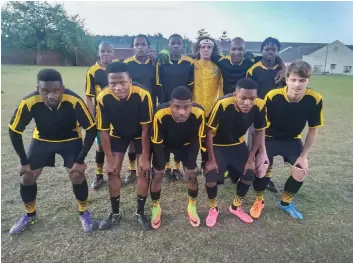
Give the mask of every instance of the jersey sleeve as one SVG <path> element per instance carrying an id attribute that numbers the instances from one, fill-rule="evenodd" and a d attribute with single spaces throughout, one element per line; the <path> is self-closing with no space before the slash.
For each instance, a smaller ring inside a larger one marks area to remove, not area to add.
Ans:
<path id="1" fill-rule="evenodd" d="M 190 72 L 188 85 L 190 89 L 191 87 L 191 90 L 194 84 L 194 65 L 191 65 L 191 69 Z"/>
<path id="2" fill-rule="evenodd" d="M 27 105 L 25 100 L 22 100 L 22 101 L 18 107 L 15 111 L 11 119 L 9 124 L 9 128 L 13 131 L 19 134 L 22 134 L 25 129 L 25 128 L 30 122 L 32 118 L 32 115 Z"/>
<path id="3" fill-rule="evenodd" d="M 267 128 L 268 126 L 267 115 L 265 103 L 262 100 L 262 102 L 258 108 L 259 109 L 256 113 L 254 123 L 254 128 L 257 130 L 262 130 Z"/>
<path id="4" fill-rule="evenodd" d="M 321 100 L 315 105 L 314 109 L 309 112 L 308 124 L 310 128 L 315 128 L 320 127 L 324 125 L 323 108 L 323 101 L 321 97 Z"/>
<path id="5" fill-rule="evenodd" d="M 142 100 L 142 106 L 140 112 L 140 124 L 148 124 L 152 122 L 152 118 L 153 106 L 151 96 L 149 92 L 148 91 Z"/>
<path id="6" fill-rule="evenodd" d="M 152 143 L 157 144 L 162 144 L 164 140 L 162 125 L 162 123 L 160 119 L 159 119 L 157 114 L 156 113 L 153 117 L 152 130 L 152 137 L 151 139 Z"/>
<path id="7" fill-rule="evenodd" d="M 222 107 L 219 105 L 221 105 L 220 101 L 217 101 L 212 110 L 207 120 L 206 125 L 207 126 L 213 130 L 215 130 L 218 128 L 219 122 L 219 118 L 223 111 Z"/>
<path id="8" fill-rule="evenodd" d="M 97 110 L 96 114 L 97 118 L 97 129 L 100 131 L 105 131 L 110 130 L 110 123 L 111 125 L 109 118 L 108 113 L 104 105 L 103 104 L 103 99 L 97 101 Z"/>
<path id="9" fill-rule="evenodd" d="M 94 97 L 96 96 L 95 91 L 95 85 L 94 76 L 92 74 L 90 70 L 88 70 L 86 74 L 86 80 L 85 95 L 87 96 Z"/>
<path id="10" fill-rule="evenodd" d="M 162 87 L 162 75 L 160 71 L 161 70 L 161 66 L 160 62 L 157 62 L 156 65 L 156 85 Z"/>
<path id="11" fill-rule="evenodd" d="M 76 117 L 81 127 L 87 130 L 95 126 L 95 122 L 87 107 L 83 101 L 81 100 L 83 99 L 79 99 L 77 102 L 75 107 Z"/>

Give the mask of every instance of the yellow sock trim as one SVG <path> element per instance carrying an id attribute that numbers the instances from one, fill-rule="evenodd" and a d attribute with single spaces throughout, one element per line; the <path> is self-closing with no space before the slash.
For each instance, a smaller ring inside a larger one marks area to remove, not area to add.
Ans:
<path id="1" fill-rule="evenodd" d="M 88 207 L 88 203 L 87 200 L 83 201 L 77 200 L 78 204 L 79 212 L 83 212 L 87 211 Z"/>
<path id="2" fill-rule="evenodd" d="M 216 208 L 217 206 L 217 199 L 215 198 L 213 199 L 209 199 L 209 202 L 210 208 Z"/>
<path id="3" fill-rule="evenodd" d="M 272 177 L 272 166 L 269 166 L 266 172 L 265 177 L 270 178 Z"/>
<path id="4" fill-rule="evenodd" d="M 191 205 L 196 205 L 196 198 L 193 198 L 189 196 L 188 199 L 188 204 Z"/>
<path id="5" fill-rule="evenodd" d="M 242 203 L 244 198 L 242 197 L 240 197 L 236 195 L 233 201 L 233 205 L 237 207 L 241 206 Z"/>
<path id="6" fill-rule="evenodd" d="M 160 200 L 152 200 L 152 206 L 156 207 L 154 206 L 160 206 Z"/>
<path id="7" fill-rule="evenodd" d="M 170 162 L 166 162 L 165 167 L 165 169 L 171 169 L 170 164 Z"/>
<path id="8" fill-rule="evenodd" d="M 27 203 L 24 204 L 26 214 L 27 213 L 31 213 L 35 212 L 36 208 L 36 204 L 35 201 L 31 201 L 33 202 Z"/>
<path id="9" fill-rule="evenodd" d="M 103 175 L 103 165 L 105 164 L 97 164 L 96 170 L 96 174 L 99 175 Z"/>
<path id="10" fill-rule="evenodd" d="M 129 168 L 127 169 L 132 170 L 136 170 L 136 161 L 135 160 L 133 161 L 129 161 Z"/>
<path id="11" fill-rule="evenodd" d="M 285 193 L 284 191 L 281 199 L 281 201 L 282 201 L 286 203 L 291 203 L 294 197 L 294 194 L 290 193 L 285 191 Z"/>
<path id="12" fill-rule="evenodd" d="M 257 191 L 255 192 L 256 196 L 256 201 L 264 201 L 264 191 Z"/>
<path id="13" fill-rule="evenodd" d="M 174 169 L 179 170 L 180 168 L 180 161 L 175 161 L 174 164 Z"/>

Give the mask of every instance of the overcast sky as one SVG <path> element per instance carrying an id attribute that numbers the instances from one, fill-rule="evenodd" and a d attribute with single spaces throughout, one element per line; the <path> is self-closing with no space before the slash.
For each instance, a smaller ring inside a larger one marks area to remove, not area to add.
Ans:
<path id="1" fill-rule="evenodd" d="M 345 44 L 353 44 L 353 2 L 79 2 L 71 1 L 64 4 L 69 14 L 78 14 L 86 20 L 86 25 L 91 33 L 103 35 L 117 35 L 145 33 L 153 34 L 160 32 L 166 37 L 175 32 L 194 40 L 197 30 L 204 28 L 214 37 L 218 38 L 225 29 L 230 37 L 242 36 L 246 41 L 261 41 L 270 36 L 278 38 L 282 42 L 316 42 L 324 43 L 339 40 Z"/>

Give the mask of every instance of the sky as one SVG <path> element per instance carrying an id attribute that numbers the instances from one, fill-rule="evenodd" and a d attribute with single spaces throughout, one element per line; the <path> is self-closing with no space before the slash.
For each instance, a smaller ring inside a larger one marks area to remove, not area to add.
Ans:
<path id="1" fill-rule="evenodd" d="M 149 34 L 162 33 L 166 38 L 175 32 L 194 40 L 198 30 L 203 28 L 210 33 L 212 37 L 219 38 L 223 31 L 227 31 L 230 38 L 239 36 L 248 41 L 262 41 L 269 36 L 277 38 L 282 42 L 298 42 L 327 43 L 339 40 L 345 44 L 353 44 L 353 2 L 131 2 L 82 2 L 69 1 L 63 3 L 69 14 L 78 14 L 85 19 L 87 28 L 92 34 L 109 35 L 132 35 L 140 33 Z"/>

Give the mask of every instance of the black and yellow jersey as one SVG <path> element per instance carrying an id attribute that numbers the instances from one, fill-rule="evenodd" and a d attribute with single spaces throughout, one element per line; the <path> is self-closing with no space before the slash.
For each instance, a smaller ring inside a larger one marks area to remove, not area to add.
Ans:
<path id="1" fill-rule="evenodd" d="M 175 121 L 172 115 L 172 111 L 170 106 L 170 102 L 162 104 L 158 106 L 154 115 L 153 120 L 152 138 L 151 141 L 156 144 L 161 144 L 166 147 L 170 149 L 178 149 L 184 145 L 190 144 L 191 140 L 197 138 L 200 143 L 201 139 L 205 137 L 204 131 L 205 119 L 204 110 L 202 106 L 198 104 L 193 103 L 191 112 L 189 118 L 184 123 L 179 123 Z"/>
<path id="2" fill-rule="evenodd" d="M 298 102 L 290 102 L 287 95 L 287 87 L 285 87 L 272 90 L 266 95 L 265 100 L 267 111 L 267 117 L 269 122 L 269 126 L 266 130 L 266 136 L 278 138 L 301 138 L 301 134 L 307 123 L 309 127 L 314 128 L 324 126 L 323 105 L 323 100 L 321 95 L 315 91 L 309 88 L 306 89 L 304 97 Z"/>
<path id="3" fill-rule="evenodd" d="M 231 93 L 218 100 L 213 108 L 207 121 L 206 125 L 212 129 L 213 133 L 213 142 L 215 146 L 232 146 L 245 142 L 244 136 L 249 128 L 253 123 L 256 130 L 264 129 L 267 127 L 266 110 L 265 103 L 262 99 L 256 98 L 254 105 L 248 114 L 243 113 L 238 110 L 235 105 L 235 98 Z"/>
<path id="4" fill-rule="evenodd" d="M 183 56 L 178 60 L 169 60 L 169 62 L 164 64 L 156 63 L 156 77 L 157 85 L 162 87 L 163 93 L 163 101 L 160 102 L 166 102 L 170 101 L 172 91 L 177 87 L 182 86 L 189 87 L 191 91 L 194 83 L 194 72 L 193 59 L 187 56 Z"/>
<path id="5" fill-rule="evenodd" d="M 279 65 L 276 65 L 271 69 L 268 68 L 260 61 L 251 66 L 247 73 L 246 72 L 246 77 L 248 77 L 256 81 L 259 87 L 258 93 L 258 97 L 262 99 L 264 99 L 265 95 L 270 91 L 279 87 L 283 86 L 283 82 L 275 83 L 275 78 L 277 74 L 281 69 Z"/>
<path id="6" fill-rule="evenodd" d="M 95 65 L 91 66 L 88 70 L 86 74 L 86 80 L 85 95 L 87 96 L 94 97 L 96 98 L 101 91 L 103 89 L 108 86 L 108 80 L 105 68 L 100 65 L 97 62 Z"/>
<path id="7" fill-rule="evenodd" d="M 55 109 L 50 108 L 45 104 L 42 96 L 36 91 L 23 98 L 19 106 L 14 113 L 9 125 L 11 130 L 17 133 L 22 134 L 26 126 L 34 119 L 36 126 L 33 134 L 33 138 L 39 140 L 49 142 L 61 142 L 74 140 L 82 138 L 81 127 L 87 130 L 95 126 L 95 122 L 82 99 L 75 93 L 69 89 L 65 89 L 59 106 Z"/>
<path id="8" fill-rule="evenodd" d="M 153 107 L 150 93 L 145 89 L 136 84 L 131 86 L 128 98 L 124 100 L 117 98 L 110 88 L 104 89 L 97 98 L 97 128 L 101 131 L 110 130 L 110 136 L 131 140 L 137 138 L 141 138 L 142 132 L 141 125 L 152 123 L 152 114 Z"/>

